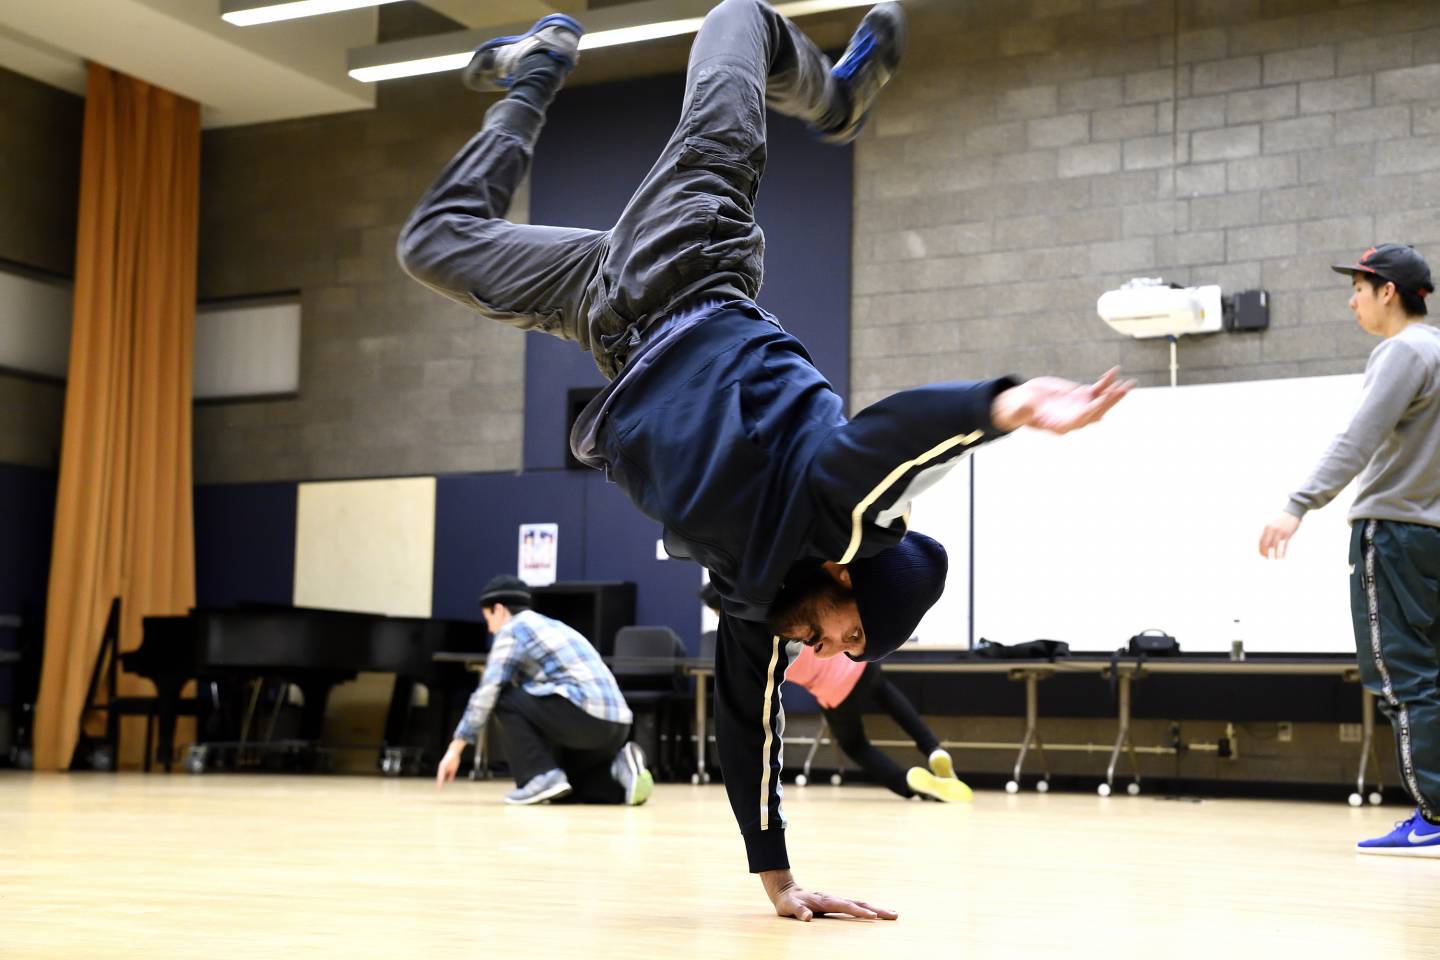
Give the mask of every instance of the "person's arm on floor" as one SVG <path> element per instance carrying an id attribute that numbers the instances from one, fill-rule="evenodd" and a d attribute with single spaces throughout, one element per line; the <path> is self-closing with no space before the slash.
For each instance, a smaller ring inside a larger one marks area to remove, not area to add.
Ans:
<path id="1" fill-rule="evenodd" d="M 807 920 L 832 912 L 867 919 L 896 919 L 896 912 L 855 901 L 801 888 L 791 873 L 785 841 L 780 779 L 782 762 L 781 687 L 788 660 L 782 639 L 772 635 L 765 624 L 722 613 L 717 643 L 716 666 L 716 734 L 726 791 L 744 840 L 750 872 L 758 874 L 778 916 Z"/>
<path id="2" fill-rule="evenodd" d="M 477 688 L 468 700 L 466 709 L 452 737 L 452 741 L 437 767 L 436 778 L 437 786 L 442 786 L 456 777 L 465 746 L 474 743 L 487 722 L 502 687 L 517 672 L 523 644 L 517 642 L 516 634 L 524 627 L 513 622 L 500 630 L 487 657 L 485 669 Z"/>

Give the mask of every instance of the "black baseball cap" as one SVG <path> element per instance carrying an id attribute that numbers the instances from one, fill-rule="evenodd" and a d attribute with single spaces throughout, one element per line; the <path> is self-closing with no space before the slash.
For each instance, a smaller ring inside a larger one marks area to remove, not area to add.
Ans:
<path id="1" fill-rule="evenodd" d="M 856 560 L 849 565 L 853 594 L 866 638 L 864 653 L 853 660 L 874 661 L 889 655 L 911 638 L 924 615 L 943 593 L 948 567 L 948 557 L 942 545 L 927 536 L 912 531 L 906 533 L 899 543 L 871 557 Z"/>
<path id="2" fill-rule="evenodd" d="M 1369 248 L 1359 259 L 1357 263 L 1349 265 L 1332 265 L 1333 271 L 1352 276 L 1358 272 L 1366 273 L 1394 283 L 1399 287 L 1424 298 L 1434 290 L 1429 268 L 1425 260 L 1410 246 L 1397 243 L 1384 243 Z"/>

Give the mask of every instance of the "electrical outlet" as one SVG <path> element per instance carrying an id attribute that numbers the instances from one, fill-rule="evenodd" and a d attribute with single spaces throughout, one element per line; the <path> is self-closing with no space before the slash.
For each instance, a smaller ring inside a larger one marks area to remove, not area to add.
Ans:
<path id="1" fill-rule="evenodd" d="M 1339 741 L 1343 743 L 1359 743 L 1362 739 L 1362 725 L 1358 723 L 1338 723 L 1339 733 Z"/>
<path id="2" fill-rule="evenodd" d="M 1293 724 L 1290 722 L 1279 722 L 1277 725 L 1277 730 L 1276 734 L 1278 742 L 1283 742 L 1287 743 L 1293 741 Z"/>

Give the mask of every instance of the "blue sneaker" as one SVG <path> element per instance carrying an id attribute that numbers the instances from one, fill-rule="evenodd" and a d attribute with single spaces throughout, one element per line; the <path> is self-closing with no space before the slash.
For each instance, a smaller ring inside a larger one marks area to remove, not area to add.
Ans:
<path id="1" fill-rule="evenodd" d="M 508 793 L 505 798 L 505 803 L 512 805 L 530 805 L 561 798 L 571 793 L 572 788 L 564 771 L 556 768 L 531 778 L 526 784 Z"/>
<path id="2" fill-rule="evenodd" d="M 645 766 L 644 755 L 637 743 L 627 742 L 616 755 L 611 766 L 611 776 L 625 789 L 625 804 L 635 806 L 644 804 L 653 790 L 653 776 Z"/>
<path id="3" fill-rule="evenodd" d="M 840 127 L 822 132 L 821 139 L 833 143 L 846 143 L 852 141 L 862 129 L 869 109 L 881 90 L 896 72 L 905 46 L 907 33 L 905 13 L 897 2 L 885 2 L 877 5 L 868 12 L 857 29 L 844 53 L 831 70 L 832 76 L 839 82 L 849 101 L 849 116 Z"/>
<path id="4" fill-rule="evenodd" d="M 1417 809 L 1410 817 L 1397 823 L 1391 832 L 1381 837 L 1360 841 L 1357 845 L 1357 853 L 1400 856 L 1410 856 L 1440 858 L 1440 825 L 1427 822 Z"/>
<path id="5" fill-rule="evenodd" d="M 578 43 L 585 30 L 577 20 L 563 14 L 551 14 L 540 19 L 525 34 L 495 38 L 480 44 L 463 72 L 462 81 L 469 88 L 480 91 L 508 90 L 514 83 L 520 62 L 531 53 L 544 52 L 568 69 L 573 69 L 578 60 Z"/>

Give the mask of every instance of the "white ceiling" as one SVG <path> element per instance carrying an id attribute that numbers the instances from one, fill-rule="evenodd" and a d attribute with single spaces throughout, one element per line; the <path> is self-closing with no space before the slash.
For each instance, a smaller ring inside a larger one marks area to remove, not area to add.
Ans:
<path id="1" fill-rule="evenodd" d="M 220 127 L 371 108 L 375 102 L 375 87 L 348 78 L 345 57 L 348 49 L 375 44 L 378 14 L 374 8 L 250 27 L 236 27 L 220 19 L 220 0 L 0 0 L 0 66 L 83 96 L 86 60 L 92 60 L 201 102 L 206 127 Z M 426 5 L 469 28 L 522 22 L 554 11 L 584 9 L 584 0 L 426 0 Z"/>

